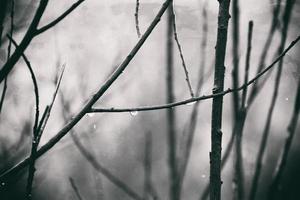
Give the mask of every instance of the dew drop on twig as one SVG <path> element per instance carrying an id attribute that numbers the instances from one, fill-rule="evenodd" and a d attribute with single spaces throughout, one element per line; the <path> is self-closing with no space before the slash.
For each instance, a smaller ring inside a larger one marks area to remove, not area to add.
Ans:
<path id="1" fill-rule="evenodd" d="M 190 106 L 191 106 L 195 104 L 197 102 L 195 101 L 191 102 L 190 102 L 185 105 Z"/>
<path id="2" fill-rule="evenodd" d="M 88 115 L 87 113 L 88 117 L 92 118 L 95 114 L 96 113 L 88 113 Z"/>
<path id="3" fill-rule="evenodd" d="M 138 111 L 131 111 L 130 114 L 132 116 L 137 116 L 138 115 Z"/>

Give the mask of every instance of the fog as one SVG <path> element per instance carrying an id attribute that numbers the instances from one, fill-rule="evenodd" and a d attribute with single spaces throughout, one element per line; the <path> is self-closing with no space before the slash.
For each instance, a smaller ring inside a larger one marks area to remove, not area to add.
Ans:
<path id="1" fill-rule="evenodd" d="M 47 143 L 82 107 L 103 84 L 120 63 L 124 60 L 139 39 L 137 35 L 134 15 L 136 7 L 134 0 L 87 0 L 53 28 L 34 38 L 25 52 L 37 77 L 41 113 L 51 101 L 55 86 L 55 80 L 64 64 L 65 69 L 58 95 L 56 99 L 46 128 L 42 136 L 40 146 Z M 151 132 L 153 139 L 152 144 L 152 181 L 160 199 L 168 199 L 169 189 L 169 169 L 167 164 L 166 117 L 166 110 L 156 110 L 147 112 L 101 113 L 86 114 L 72 130 L 74 134 L 104 167 L 142 196 L 144 189 L 144 177 L 145 135 Z M 68 133 L 59 143 L 37 160 L 33 186 L 33 199 L 77 199 L 76 195 L 70 183 L 69 178 L 73 179 L 83 199 L 131 199 L 128 195 L 95 169 L 82 155 Z M 166 54 L 167 32 L 166 14 L 162 19 L 126 69 L 94 106 L 96 108 L 125 108 L 165 104 L 166 100 Z M 4 172 L 30 155 L 32 130 L 35 112 L 35 99 L 31 78 L 24 61 L 21 58 L 7 78 L 7 91 L 0 117 L 0 172 Z M 201 90 L 201 95 L 211 94 L 213 86 L 213 72 L 218 10 L 218 1 L 175 0 L 174 4 L 178 37 L 181 44 L 193 89 L 196 89 L 201 59 L 201 41 L 203 37 L 203 23 L 202 8 L 206 5 L 208 29 L 204 83 Z M 273 116 L 258 190 L 257 199 L 264 199 L 287 134 L 287 127 L 293 111 L 297 85 L 300 75 L 299 44 L 285 55 L 278 97 Z M 181 197 L 188 200 L 199 199 L 209 181 L 209 164 L 211 113 L 211 99 L 200 102 L 198 108 L 197 125 Z M 247 40 L 248 21 L 253 19 L 254 25 L 251 62 L 249 77 L 254 78 L 264 43 L 267 38 L 272 16 L 273 1 L 246 0 L 240 2 L 240 86 L 243 82 Z M 250 110 L 245 123 L 243 138 L 243 158 L 246 194 L 249 192 L 255 167 L 255 162 L 271 99 L 275 80 L 274 69 Z M 300 195 L 296 188 L 299 184 L 300 154 L 299 122 L 284 177 L 283 193 L 287 195 L 285 199 L 298 199 Z M 25 34 L 39 2 L 38 0 L 27 1 L 15 0 L 15 24 L 14 39 L 19 43 Z M 174 43 L 174 91 L 176 102 L 190 98 L 178 50 Z M 142 34 L 152 21 L 164 1 L 160 0 L 140 1 L 139 20 L 140 29 Z M 227 145 L 233 129 L 232 98 L 230 94 L 224 96 L 223 115 L 223 151 Z M 52 21 L 69 7 L 74 1 L 51 0 L 39 25 L 42 26 Z M 173 108 L 176 114 L 176 130 L 179 143 L 193 108 L 190 104 Z M 18 175 L 18 181 L 9 188 L 3 199 L 24 199 L 26 186 L 27 168 Z M 233 160 L 231 157 L 222 173 L 222 199 L 232 199 Z M 232 22 L 230 19 L 226 58 L 225 89 L 232 87 Z M 286 46 L 299 35 L 300 2 L 296 1 L 287 38 Z M 9 14 L 7 12 L 0 52 L 0 67 L 6 62 L 8 40 L 4 35 L 9 32 Z M 280 32 L 276 31 L 271 47 L 264 63 L 270 64 L 274 59 L 280 40 Z"/>

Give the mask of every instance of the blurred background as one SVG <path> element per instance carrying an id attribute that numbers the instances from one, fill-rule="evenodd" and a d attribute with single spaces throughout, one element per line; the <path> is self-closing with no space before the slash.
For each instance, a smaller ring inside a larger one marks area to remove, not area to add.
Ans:
<path id="1" fill-rule="evenodd" d="M 136 7 L 135 0 L 87 0 L 59 24 L 34 39 L 25 52 L 37 77 L 40 95 L 40 107 L 42 111 L 50 102 L 55 88 L 55 80 L 63 64 L 66 66 L 59 92 L 40 145 L 44 144 L 61 129 L 66 122 L 74 115 L 104 82 L 125 57 L 139 39 L 136 32 L 134 15 Z M 168 199 L 168 176 L 166 131 L 167 127 L 166 110 L 133 113 L 95 113 L 86 115 L 72 130 L 74 134 L 102 165 L 139 194 L 143 194 L 145 145 L 147 133 L 152 135 L 152 181 L 160 199 Z M 36 170 L 33 186 L 33 199 L 76 199 L 76 195 L 69 178 L 74 181 L 83 199 L 132 199 L 92 167 L 82 155 L 68 134 L 65 138 L 36 162 Z M 94 107 L 101 108 L 117 108 L 164 104 L 166 100 L 166 56 L 167 32 L 166 14 L 124 72 Z M 21 58 L 7 79 L 7 91 L 0 117 L 0 172 L 4 172 L 29 155 L 31 146 L 31 139 L 35 110 L 35 100 L 31 78 L 24 62 Z M 218 1 L 186 0 L 175 0 L 174 4 L 178 37 L 181 45 L 193 88 L 197 85 L 204 51 L 206 59 L 201 94 L 210 94 L 213 87 L 214 50 L 216 39 L 218 8 Z M 258 189 L 257 199 L 264 199 L 287 134 L 287 127 L 292 114 L 300 71 L 299 44 L 285 56 L 279 93 L 272 120 L 263 167 Z M 211 100 L 204 100 L 199 105 L 195 135 L 185 178 L 183 184 L 182 199 L 199 199 L 209 180 L 209 162 L 211 111 Z M 253 20 L 254 24 L 250 73 L 250 78 L 255 76 L 261 52 L 268 33 L 272 18 L 272 10 L 276 4 L 271 1 L 247 0 L 240 2 L 240 76 L 243 77 L 246 52 L 248 21 Z M 249 191 L 255 167 L 255 162 L 272 95 L 275 78 L 274 69 L 250 110 L 245 123 L 243 141 L 243 151 L 246 195 Z M 286 199 L 300 199 L 300 193 L 297 187 L 300 183 L 300 136 L 298 127 L 292 146 L 283 180 L 283 193 Z M 23 37 L 38 5 L 39 0 L 15 0 L 14 39 L 19 43 Z M 176 101 L 190 98 L 178 50 L 174 45 L 174 92 Z M 140 31 L 144 32 L 155 16 L 162 4 L 162 0 L 140 1 L 139 19 Z M 228 143 L 233 127 L 231 95 L 226 95 L 224 99 L 223 126 L 223 151 Z M 51 0 L 41 21 L 40 26 L 53 20 L 71 5 L 73 1 Z M 176 131 L 179 143 L 194 106 L 185 105 L 173 108 L 176 116 Z M 222 174 L 222 199 L 232 199 L 232 186 L 233 160 L 230 158 Z M 10 187 L 4 199 L 24 199 L 27 169 L 23 171 L 16 184 Z M 230 20 L 226 59 L 225 88 L 232 87 L 232 25 Z M 296 1 L 293 11 L 286 46 L 299 34 L 300 10 L 300 2 Z M 4 31 L 0 53 L 0 66 L 6 62 L 8 40 L 4 36 L 9 30 L 9 13 L 7 11 L 4 26 Z M 280 41 L 280 34 L 278 30 L 274 36 L 270 52 L 264 63 L 271 64 Z M 201 44 L 203 37 L 203 11 L 204 5 L 207 11 L 207 48 L 203 50 Z"/>

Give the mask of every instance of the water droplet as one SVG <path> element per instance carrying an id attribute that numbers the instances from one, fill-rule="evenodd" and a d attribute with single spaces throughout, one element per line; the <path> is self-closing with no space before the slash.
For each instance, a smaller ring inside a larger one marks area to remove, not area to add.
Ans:
<path id="1" fill-rule="evenodd" d="M 135 116 L 138 115 L 138 111 L 131 111 L 130 114 L 131 116 Z"/>
<path id="2" fill-rule="evenodd" d="M 89 113 L 87 114 L 89 118 L 90 116 L 91 118 L 96 114 L 94 113 Z"/>
<path id="3" fill-rule="evenodd" d="M 204 174 L 201 175 L 202 178 L 206 178 L 206 175 Z"/>
<path id="4" fill-rule="evenodd" d="M 191 106 L 197 102 L 195 101 L 191 102 L 190 102 L 185 105 L 190 106 Z"/>
<path id="5" fill-rule="evenodd" d="M 290 99 L 288 97 L 284 99 L 287 101 Z"/>
<path id="6" fill-rule="evenodd" d="M 2 181 L 1 186 L 4 186 L 6 184 L 3 182 Z"/>
<path id="7" fill-rule="evenodd" d="M 31 142 L 34 144 L 38 143 L 37 142 L 35 139 Z"/>
<path id="8" fill-rule="evenodd" d="M 97 128 L 96 124 L 94 124 L 93 127 L 95 130 Z"/>

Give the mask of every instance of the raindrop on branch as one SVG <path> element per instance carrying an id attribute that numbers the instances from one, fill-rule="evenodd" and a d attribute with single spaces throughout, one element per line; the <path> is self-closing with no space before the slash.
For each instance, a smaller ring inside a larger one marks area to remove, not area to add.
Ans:
<path id="1" fill-rule="evenodd" d="M 88 117 L 92 118 L 95 114 L 96 113 L 88 113 L 88 115 L 87 113 Z"/>
<path id="2" fill-rule="evenodd" d="M 195 101 L 191 102 L 190 102 L 185 105 L 190 106 L 191 106 L 195 104 L 197 102 Z"/>
<path id="3" fill-rule="evenodd" d="M 131 111 L 130 114 L 132 116 L 137 116 L 138 115 L 138 111 Z"/>

